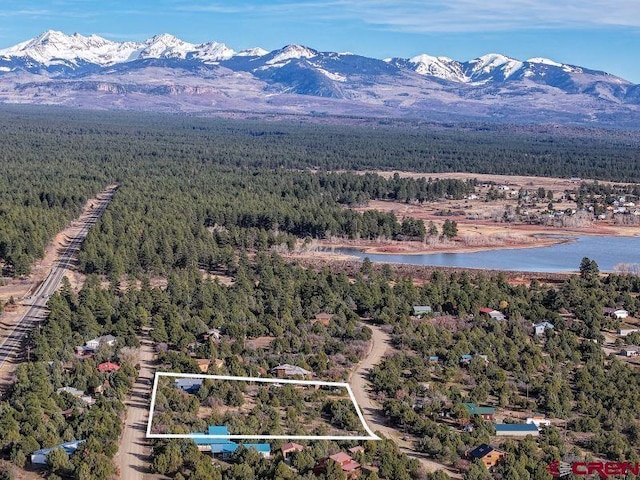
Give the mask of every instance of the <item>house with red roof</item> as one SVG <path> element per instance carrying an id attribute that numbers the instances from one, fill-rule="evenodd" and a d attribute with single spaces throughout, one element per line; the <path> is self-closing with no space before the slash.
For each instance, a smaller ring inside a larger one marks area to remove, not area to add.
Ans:
<path id="1" fill-rule="evenodd" d="M 316 314 L 314 319 L 311 320 L 311 324 L 320 323 L 325 326 L 328 326 L 333 317 L 333 315 L 325 312 L 321 312 L 317 314 Z"/>
<path id="2" fill-rule="evenodd" d="M 285 444 L 281 447 L 281 451 L 284 459 L 286 460 L 288 456 L 289 455 L 293 453 L 303 451 L 305 447 L 299 444 L 292 442 L 290 442 Z"/>
<path id="3" fill-rule="evenodd" d="M 327 462 L 331 460 L 337 463 L 345 474 L 348 480 L 355 479 L 359 476 L 361 465 L 357 462 L 349 455 L 343 452 L 337 452 L 339 453 L 320 459 L 313 470 L 314 474 L 318 475 L 326 472 L 327 466 Z"/>
<path id="4" fill-rule="evenodd" d="M 120 370 L 121 366 L 116 363 L 110 362 L 106 362 L 99 364 L 97 367 L 98 371 L 103 372 L 112 372 Z"/>

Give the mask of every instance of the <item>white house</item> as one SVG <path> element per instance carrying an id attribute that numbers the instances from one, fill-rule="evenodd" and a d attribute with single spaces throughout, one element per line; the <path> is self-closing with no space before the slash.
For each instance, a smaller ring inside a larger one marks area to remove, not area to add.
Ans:
<path id="1" fill-rule="evenodd" d="M 222 337 L 221 331 L 217 328 L 213 328 L 202 334 L 205 341 L 211 338 L 216 341 L 220 341 Z"/>
<path id="2" fill-rule="evenodd" d="M 90 340 L 85 343 L 85 349 L 90 350 L 96 350 L 102 345 L 107 345 L 111 347 L 115 345 L 116 341 L 116 337 L 112 335 L 107 335 L 96 338 Z"/>
<path id="3" fill-rule="evenodd" d="M 307 370 L 301 367 L 293 365 L 286 364 L 282 364 L 275 367 L 271 369 L 270 373 L 275 375 L 279 378 L 288 378 L 297 377 L 310 378 L 313 376 L 313 372 Z"/>
<path id="4" fill-rule="evenodd" d="M 480 313 L 485 315 L 489 317 L 490 318 L 501 321 L 507 320 L 506 319 L 505 315 L 501 312 L 500 311 L 489 308 L 480 308 L 479 311 Z"/>
<path id="5" fill-rule="evenodd" d="M 626 346 L 621 350 L 621 354 L 625 356 L 626 357 L 635 357 L 640 356 L 640 347 L 636 346 Z"/>
<path id="6" fill-rule="evenodd" d="M 534 329 L 534 333 L 539 336 L 544 334 L 546 330 L 549 330 L 554 329 L 554 325 L 548 321 L 544 321 L 533 325 Z"/>
<path id="7" fill-rule="evenodd" d="M 626 324 L 622 324 L 619 329 L 618 332 L 620 336 L 627 336 L 635 332 L 640 332 L 640 328 L 630 325 Z"/>
<path id="8" fill-rule="evenodd" d="M 427 305 L 416 305 L 412 307 L 414 316 L 420 316 L 427 315 L 431 313 L 432 313 L 432 307 Z"/>
<path id="9" fill-rule="evenodd" d="M 543 416 L 541 416 L 535 415 L 537 416 L 530 417 L 526 419 L 526 423 L 529 424 L 534 424 L 538 429 L 542 426 L 549 426 L 551 425 L 551 421 Z"/>
<path id="10" fill-rule="evenodd" d="M 37 450 L 32 453 L 30 458 L 32 464 L 37 465 L 46 465 L 48 455 L 54 450 L 59 449 L 63 449 L 68 455 L 72 455 L 79 447 L 85 440 L 76 441 L 68 442 L 49 448 Z"/>
<path id="11" fill-rule="evenodd" d="M 95 404 L 95 399 L 88 395 L 86 395 L 84 391 L 77 389 L 73 387 L 68 386 L 56 389 L 56 393 L 60 395 L 65 392 L 83 401 L 88 406 Z"/>

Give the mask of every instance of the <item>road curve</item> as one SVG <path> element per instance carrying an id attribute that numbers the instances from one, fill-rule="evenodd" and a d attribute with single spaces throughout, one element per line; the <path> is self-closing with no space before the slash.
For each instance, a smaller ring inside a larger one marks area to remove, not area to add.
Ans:
<path id="1" fill-rule="evenodd" d="M 387 425 L 387 419 L 383 414 L 381 406 L 373 399 L 368 378 L 369 373 L 374 366 L 381 362 L 384 357 L 393 350 L 390 335 L 377 325 L 366 323 L 366 325 L 372 332 L 371 342 L 369 351 L 350 376 L 349 382 L 357 402 L 369 427 L 375 432 L 394 441 L 401 451 L 411 458 L 417 459 L 427 471 L 432 472 L 438 470 L 442 470 L 453 478 L 462 478 L 442 464 L 432 461 L 424 454 L 415 451 L 411 442 L 404 440 L 405 435 L 394 428 Z"/>
<path id="2" fill-rule="evenodd" d="M 97 222 L 111 200 L 117 188 L 117 185 L 111 185 L 97 197 L 97 203 L 87 216 L 81 220 L 81 229 L 72 237 L 57 261 L 53 265 L 48 275 L 32 296 L 25 300 L 29 307 L 17 321 L 13 329 L 0 345 L 0 371 L 6 362 L 19 361 L 24 339 L 33 328 L 46 317 L 47 313 L 46 305 L 49 297 L 53 294 L 58 287 L 66 270 L 71 264 L 75 256 L 78 252 L 91 227 Z"/>

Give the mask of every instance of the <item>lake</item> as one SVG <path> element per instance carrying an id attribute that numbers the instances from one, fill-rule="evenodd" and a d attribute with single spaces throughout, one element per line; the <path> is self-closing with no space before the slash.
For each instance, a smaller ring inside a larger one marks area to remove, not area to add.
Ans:
<path id="1" fill-rule="evenodd" d="M 335 252 L 356 256 L 363 260 L 366 256 L 373 262 L 410 264 L 414 265 L 460 267 L 486 269 L 543 272 L 557 272 L 578 271 L 582 258 L 587 257 L 596 261 L 601 271 L 613 271 L 616 264 L 623 263 L 631 263 L 640 264 L 640 237 L 576 236 L 566 236 L 571 242 L 544 247 L 533 248 L 492 250 L 469 253 L 439 253 L 414 255 L 392 254 L 366 254 L 358 250 L 347 248 L 335 249 Z"/>

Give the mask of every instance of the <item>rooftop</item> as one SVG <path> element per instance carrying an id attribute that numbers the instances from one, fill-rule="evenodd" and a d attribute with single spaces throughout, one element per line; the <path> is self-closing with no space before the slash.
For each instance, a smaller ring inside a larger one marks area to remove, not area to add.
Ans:
<path id="1" fill-rule="evenodd" d="M 233 453 L 242 445 L 247 448 L 252 448 L 261 453 L 271 454 L 271 448 L 269 444 L 263 443 L 258 444 L 250 443 L 236 443 L 228 439 L 222 438 L 208 438 L 204 435 L 229 435 L 228 427 L 224 425 L 220 426 L 210 425 L 206 434 L 199 432 L 192 433 L 192 440 L 198 445 L 210 445 L 211 451 L 213 453 Z"/>
<path id="2" fill-rule="evenodd" d="M 210 425 L 208 428 L 208 435 L 221 435 L 228 436 L 229 434 L 228 428 L 226 425 L 218 426 Z"/>
<path id="3" fill-rule="evenodd" d="M 98 365 L 97 368 L 100 372 L 109 372 L 116 371 L 120 370 L 121 366 L 116 363 L 110 362 L 105 362 Z"/>
<path id="4" fill-rule="evenodd" d="M 78 440 L 76 441 L 66 442 L 56 446 L 48 448 L 37 450 L 31 453 L 34 455 L 39 454 L 48 455 L 52 451 L 58 449 L 63 449 L 69 456 L 73 453 L 78 449 L 81 444 L 85 442 L 85 440 Z"/>
<path id="5" fill-rule="evenodd" d="M 495 450 L 492 446 L 486 444 L 482 444 L 469 452 L 469 456 L 475 459 L 480 459 Z"/>
<path id="6" fill-rule="evenodd" d="M 272 371 L 284 370 L 286 375 L 294 375 L 307 376 L 312 375 L 312 372 L 305 369 L 301 367 L 288 364 L 283 364 L 273 368 Z"/>
<path id="7" fill-rule="evenodd" d="M 545 321 L 538 323 L 534 324 L 534 327 L 543 327 L 547 329 L 553 329 L 554 327 L 555 326 L 551 323 L 547 321 Z"/>
<path id="8" fill-rule="evenodd" d="M 285 444 L 281 446 L 281 451 L 285 452 L 296 451 L 300 451 L 304 450 L 304 446 L 301 445 L 293 442 L 290 442 Z"/>
<path id="9" fill-rule="evenodd" d="M 465 403 L 463 404 L 471 415 L 491 415 L 495 413 L 495 407 L 485 407 L 479 406 L 474 403 Z"/>
<path id="10" fill-rule="evenodd" d="M 56 390 L 56 393 L 59 394 L 66 392 L 76 397 L 80 397 L 84 396 L 85 392 L 69 386 L 65 386 Z"/>
<path id="11" fill-rule="evenodd" d="M 413 312 L 414 314 L 431 313 L 432 311 L 432 307 L 428 305 L 416 305 L 411 308 L 413 308 Z"/>
<path id="12" fill-rule="evenodd" d="M 203 379 L 199 378 L 182 378 L 174 380 L 174 386 L 183 390 L 187 390 L 196 389 L 200 387 L 203 383 Z"/>
<path id="13" fill-rule="evenodd" d="M 535 424 L 494 424 L 497 433 L 504 432 L 536 432 L 539 430 Z"/>

